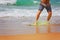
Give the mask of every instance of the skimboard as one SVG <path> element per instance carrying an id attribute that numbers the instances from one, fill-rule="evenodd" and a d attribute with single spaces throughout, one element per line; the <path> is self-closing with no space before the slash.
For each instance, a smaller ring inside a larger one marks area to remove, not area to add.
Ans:
<path id="1" fill-rule="evenodd" d="M 32 23 L 33 24 L 28 24 L 28 26 L 37 26 L 46 25 L 51 24 L 49 22 L 45 21 L 38 21 L 36 24 Z"/>

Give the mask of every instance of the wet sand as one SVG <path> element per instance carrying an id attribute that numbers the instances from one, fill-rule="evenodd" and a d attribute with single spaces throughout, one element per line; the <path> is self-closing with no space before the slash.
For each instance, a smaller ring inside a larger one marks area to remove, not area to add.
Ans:
<path id="1" fill-rule="evenodd" d="M 50 21 L 52 23 L 48 25 L 42 25 L 38 27 L 36 26 L 28 26 L 25 24 L 29 24 L 34 22 L 35 18 L 33 17 L 11 17 L 5 16 L 7 17 L 0 17 L 0 40 L 60 40 L 60 16 L 56 16 L 52 17 Z M 42 20 L 42 21 L 46 20 L 46 17 L 42 17 L 38 20 Z"/>
<path id="2" fill-rule="evenodd" d="M 50 33 L 48 34 L 28 34 L 20 35 L 8 36 L 0 36 L 0 40 L 60 40 L 60 34 L 58 33 Z"/>

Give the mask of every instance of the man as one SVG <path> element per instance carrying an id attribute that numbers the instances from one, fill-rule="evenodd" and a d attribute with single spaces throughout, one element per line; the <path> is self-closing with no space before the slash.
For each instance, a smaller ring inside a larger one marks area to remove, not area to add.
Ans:
<path id="1" fill-rule="evenodd" d="M 37 11 L 36 17 L 35 26 L 38 20 L 40 15 L 44 8 L 47 10 L 48 14 L 47 21 L 49 21 L 52 15 L 51 5 L 50 4 L 50 0 L 41 0 L 38 12 Z"/>

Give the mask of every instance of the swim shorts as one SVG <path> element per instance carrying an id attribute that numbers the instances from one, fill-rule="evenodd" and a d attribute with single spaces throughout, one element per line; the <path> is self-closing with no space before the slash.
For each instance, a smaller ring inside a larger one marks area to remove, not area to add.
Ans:
<path id="1" fill-rule="evenodd" d="M 47 5 L 45 6 L 41 4 L 40 3 L 39 9 L 41 12 L 44 8 L 48 11 L 46 12 L 51 12 L 51 6 L 49 5 L 48 7 Z"/>

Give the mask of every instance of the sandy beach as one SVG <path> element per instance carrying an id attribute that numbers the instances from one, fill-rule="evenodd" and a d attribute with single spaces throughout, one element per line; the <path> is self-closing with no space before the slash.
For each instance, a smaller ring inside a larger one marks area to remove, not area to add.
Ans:
<path id="1" fill-rule="evenodd" d="M 35 18 L 36 17 L 23 17 L 25 16 L 21 17 L 14 17 L 10 16 L 12 17 L 8 16 L 4 16 L 6 17 L 0 17 L 0 40 L 60 40 L 60 16 L 53 16 L 50 21 L 51 24 L 47 25 L 43 25 L 38 27 L 36 26 L 29 26 L 25 24 L 30 24 L 34 22 Z M 45 21 L 46 19 L 46 17 L 42 17 L 38 20 L 41 21 L 39 20 Z"/>

